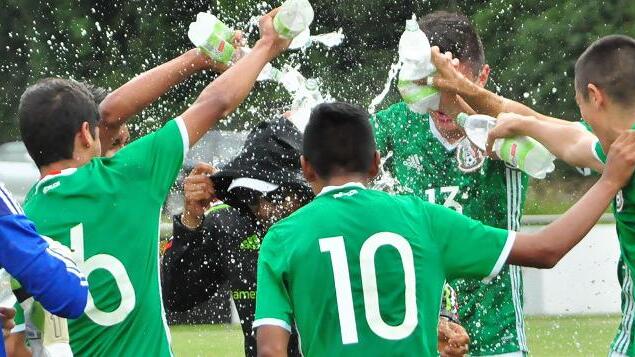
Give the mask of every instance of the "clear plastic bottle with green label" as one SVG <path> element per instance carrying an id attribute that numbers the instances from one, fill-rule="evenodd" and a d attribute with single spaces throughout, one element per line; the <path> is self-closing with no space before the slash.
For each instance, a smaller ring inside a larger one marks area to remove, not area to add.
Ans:
<path id="1" fill-rule="evenodd" d="M 282 5 L 278 13 L 273 20 L 273 24 L 276 31 L 282 38 L 292 39 L 307 29 L 312 22 L 314 17 L 314 12 L 309 0 L 286 0 Z"/>
<path id="2" fill-rule="evenodd" d="M 539 179 L 545 178 L 547 174 L 553 171 L 555 167 L 554 162 L 555 156 L 549 152 L 547 148 L 534 139 L 526 136 L 511 137 L 513 138 L 497 139 L 494 143 L 492 149 L 500 159 L 533 177 Z M 489 131 L 496 126 L 496 119 L 486 115 L 469 115 L 462 113 L 457 116 L 456 123 L 464 129 L 469 140 L 482 151 L 486 151 L 486 145 Z"/>
<path id="3" fill-rule="evenodd" d="M 200 12 L 196 17 L 196 21 L 190 24 L 188 32 L 188 36 L 192 43 L 217 62 L 229 65 L 233 59 L 236 50 L 233 46 L 234 36 L 235 32 L 215 16 L 209 13 Z"/>
<path id="4" fill-rule="evenodd" d="M 415 14 L 411 19 L 406 21 L 406 26 L 399 43 L 399 58 L 401 65 L 397 87 L 404 101 L 412 111 L 419 113 L 424 114 L 432 110 L 438 110 L 440 101 L 440 93 L 437 88 L 427 85 L 422 85 L 418 81 L 434 74 L 436 70 L 431 60 L 431 49 L 429 41 L 424 32 L 420 29 Z"/>

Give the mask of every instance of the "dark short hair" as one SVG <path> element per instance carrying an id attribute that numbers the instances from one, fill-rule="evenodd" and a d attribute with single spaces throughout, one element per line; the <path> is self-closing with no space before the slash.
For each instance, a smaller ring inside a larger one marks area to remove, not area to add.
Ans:
<path id="1" fill-rule="evenodd" d="M 109 93 L 109 91 L 105 88 L 90 83 L 83 81 L 85 82 L 81 82 L 88 90 L 91 94 L 92 95 L 94 100 L 98 106 L 105 99 Z"/>
<path id="2" fill-rule="evenodd" d="M 18 112 L 19 125 L 22 139 L 30 155 L 39 167 L 63 160 L 71 159 L 74 148 L 74 138 L 84 122 L 88 122 L 92 132 L 95 136 L 95 128 L 99 122 L 98 108 L 93 97 L 84 85 L 76 81 L 57 78 L 47 78 L 29 86 L 21 96 Z"/>
<path id="3" fill-rule="evenodd" d="M 582 94 L 584 98 L 588 99 L 587 85 L 592 83 L 605 91 L 610 98 L 619 104 L 630 106 L 635 105 L 635 39 L 622 35 L 610 35 L 597 40 L 586 49 L 576 62 L 575 69 L 575 81 L 576 89 Z"/>
<path id="4" fill-rule="evenodd" d="M 333 103 L 323 103 L 314 108 L 312 112 L 304 133 L 303 154 L 305 158 L 313 166 L 320 178 L 328 178 L 335 174 L 348 173 L 367 173 L 373 163 L 376 149 L 372 128 L 369 119 L 369 114 L 366 110 L 351 104 L 340 102 Z"/>
<path id="5" fill-rule="evenodd" d="M 475 27 L 473 26 L 468 17 L 460 13 L 441 11 L 436 11 L 425 16 L 419 20 L 419 25 L 421 29 L 427 36 L 432 46 L 438 46 L 442 53 L 449 51 L 452 52 L 453 56 L 463 62 L 467 62 L 475 76 L 479 74 L 485 62 L 485 57 L 482 42 Z"/>

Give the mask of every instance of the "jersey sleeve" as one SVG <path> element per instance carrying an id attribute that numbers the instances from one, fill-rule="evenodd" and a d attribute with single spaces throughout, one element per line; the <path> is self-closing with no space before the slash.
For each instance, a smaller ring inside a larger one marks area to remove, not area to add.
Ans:
<path id="1" fill-rule="evenodd" d="M 168 310 L 179 311 L 187 311 L 202 302 L 209 300 L 212 296 L 227 279 L 227 275 L 220 265 L 220 250 L 217 242 L 223 237 L 214 236 L 210 230 L 205 229 L 208 219 L 203 222 L 203 228 L 196 230 L 190 230 L 181 223 L 180 216 L 173 216 L 173 237 L 166 247 L 161 266 L 161 283 L 164 302 Z"/>
<path id="2" fill-rule="evenodd" d="M 431 237 L 438 242 L 441 252 L 442 258 L 447 280 L 458 278 L 484 278 L 484 281 L 489 281 L 498 275 L 509 255 L 515 238 L 515 232 L 492 227 L 485 225 L 480 222 L 458 213 L 451 209 L 422 201 L 428 216 Z"/>
<path id="3" fill-rule="evenodd" d="M 290 334 L 293 319 L 293 315 L 290 298 L 285 280 L 287 268 L 285 250 L 278 242 L 274 232 L 270 231 L 263 240 L 259 255 L 258 263 L 257 278 L 256 311 L 253 325 L 253 329 L 266 325 L 277 326 L 286 329 Z"/>
<path id="4" fill-rule="evenodd" d="M 49 248 L 49 244 L 40 236 L 36 233 L 34 225 L 23 215 L 5 215 L 0 218 L 0 243 L 3 247 L 0 251 L 0 265 L 6 269 L 22 286 L 24 290 L 42 304 L 48 311 L 63 317 L 78 318 L 83 312 L 86 304 L 88 291 L 86 279 L 71 259 L 62 255 L 58 250 Z"/>
<path id="5" fill-rule="evenodd" d="M 166 123 L 164 127 L 131 143 L 118 152 L 111 160 L 111 165 L 121 169 L 122 173 L 136 180 L 145 180 L 148 184 L 148 192 L 162 202 L 176 178 L 182 166 L 185 157 L 189 149 L 189 137 L 182 118 L 179 117 Z"/>

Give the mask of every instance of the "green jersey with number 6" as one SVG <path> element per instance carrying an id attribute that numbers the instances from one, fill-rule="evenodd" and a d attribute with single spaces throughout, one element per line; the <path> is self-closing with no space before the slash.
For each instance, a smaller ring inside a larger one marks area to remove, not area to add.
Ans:
<path id="1" fill-rule="evenodd" d="M 169 122 L 161 129 L 126 146 L 112 158 L 95 158 L 82 167 L 49 174 L 36 184 L 27 196 L 25 211 L 36 225 L 39 232 L 71 248 L 76 262 L 88 279 L 90 287 L 85 313 L 78 320 L 69 320 L 69 331 L 71 347 L 75 356 L 171 356 L 170 338 L 161 299 L 159 280 L 159 222 L 162 205 L 182 165 L 184 156 L 189 147 L 189 139 L 182 119 L 178 118 Z"/>
<path id="2" fill-rule="evenodd" d="M 413 196 L 396 196 L 352 183 L 338 187 L 327 187 L 310 203 L 272 227 L 263 240 L 259 258 L 255 327 L 271 325 L 291 330 L 292 323 L 297 326 L 303 352 L 307 356 L 367 356 L 370 350 L 376 356 L 431 356 L 437 353 L 437 327 L 442 289 L 445 280 L 459 277 L 490 278 L 496 275 L 505 262 L 513 244 L 515 233 L 487 226 L 439 205 L 435 205 Z"/>
<path id="3" fill-rule="evenodd" d="M 423 115 L 410 111 L 405 103 L 397 103 L 378 113 L 372 118 L 377 146 L 383 157 L 393 154 L 386 166 L 398 182 L 396 192 L 410 193 L 434 203 L 443 205 L 476 220 L 495 227 L 518 231 L 528 182 L 527 176 L 519 171 L 506 166 L 504 162 L 487 159 L 464 139 L 453 146 L 442 137 L 428 114 Z M 460 279 L 449 282 L 457 292 L 460 318 L 471 337 L 470 354 L 474 356 L 493 355 L 527 350 L 523 317 L 521 272 L 519 267 L 505 265 L 498 277 L 488 285 L 476 279 Z"/>

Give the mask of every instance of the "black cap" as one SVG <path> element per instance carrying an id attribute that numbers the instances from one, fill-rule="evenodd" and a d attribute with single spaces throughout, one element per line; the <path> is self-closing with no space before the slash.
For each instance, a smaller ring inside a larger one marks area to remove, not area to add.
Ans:
<path id="1" fill-rule="evenodd" d="M 313 197 L 313 193 L 301 172 L 300 159 L 302 144 L 302 135 L 292 122 L 283 117 L 274 120 L 261 122 L 250 132 L 240 153 L 212 177 L 217 196 L 227 204 L 236 207 L 245 206 L 264 194 L 252 188 L 242 187 L 235 187 L 229 190 L 232 181 L 241 178 L 250 178 L 266 182 L 298 193 L 307 200 Z"/>

